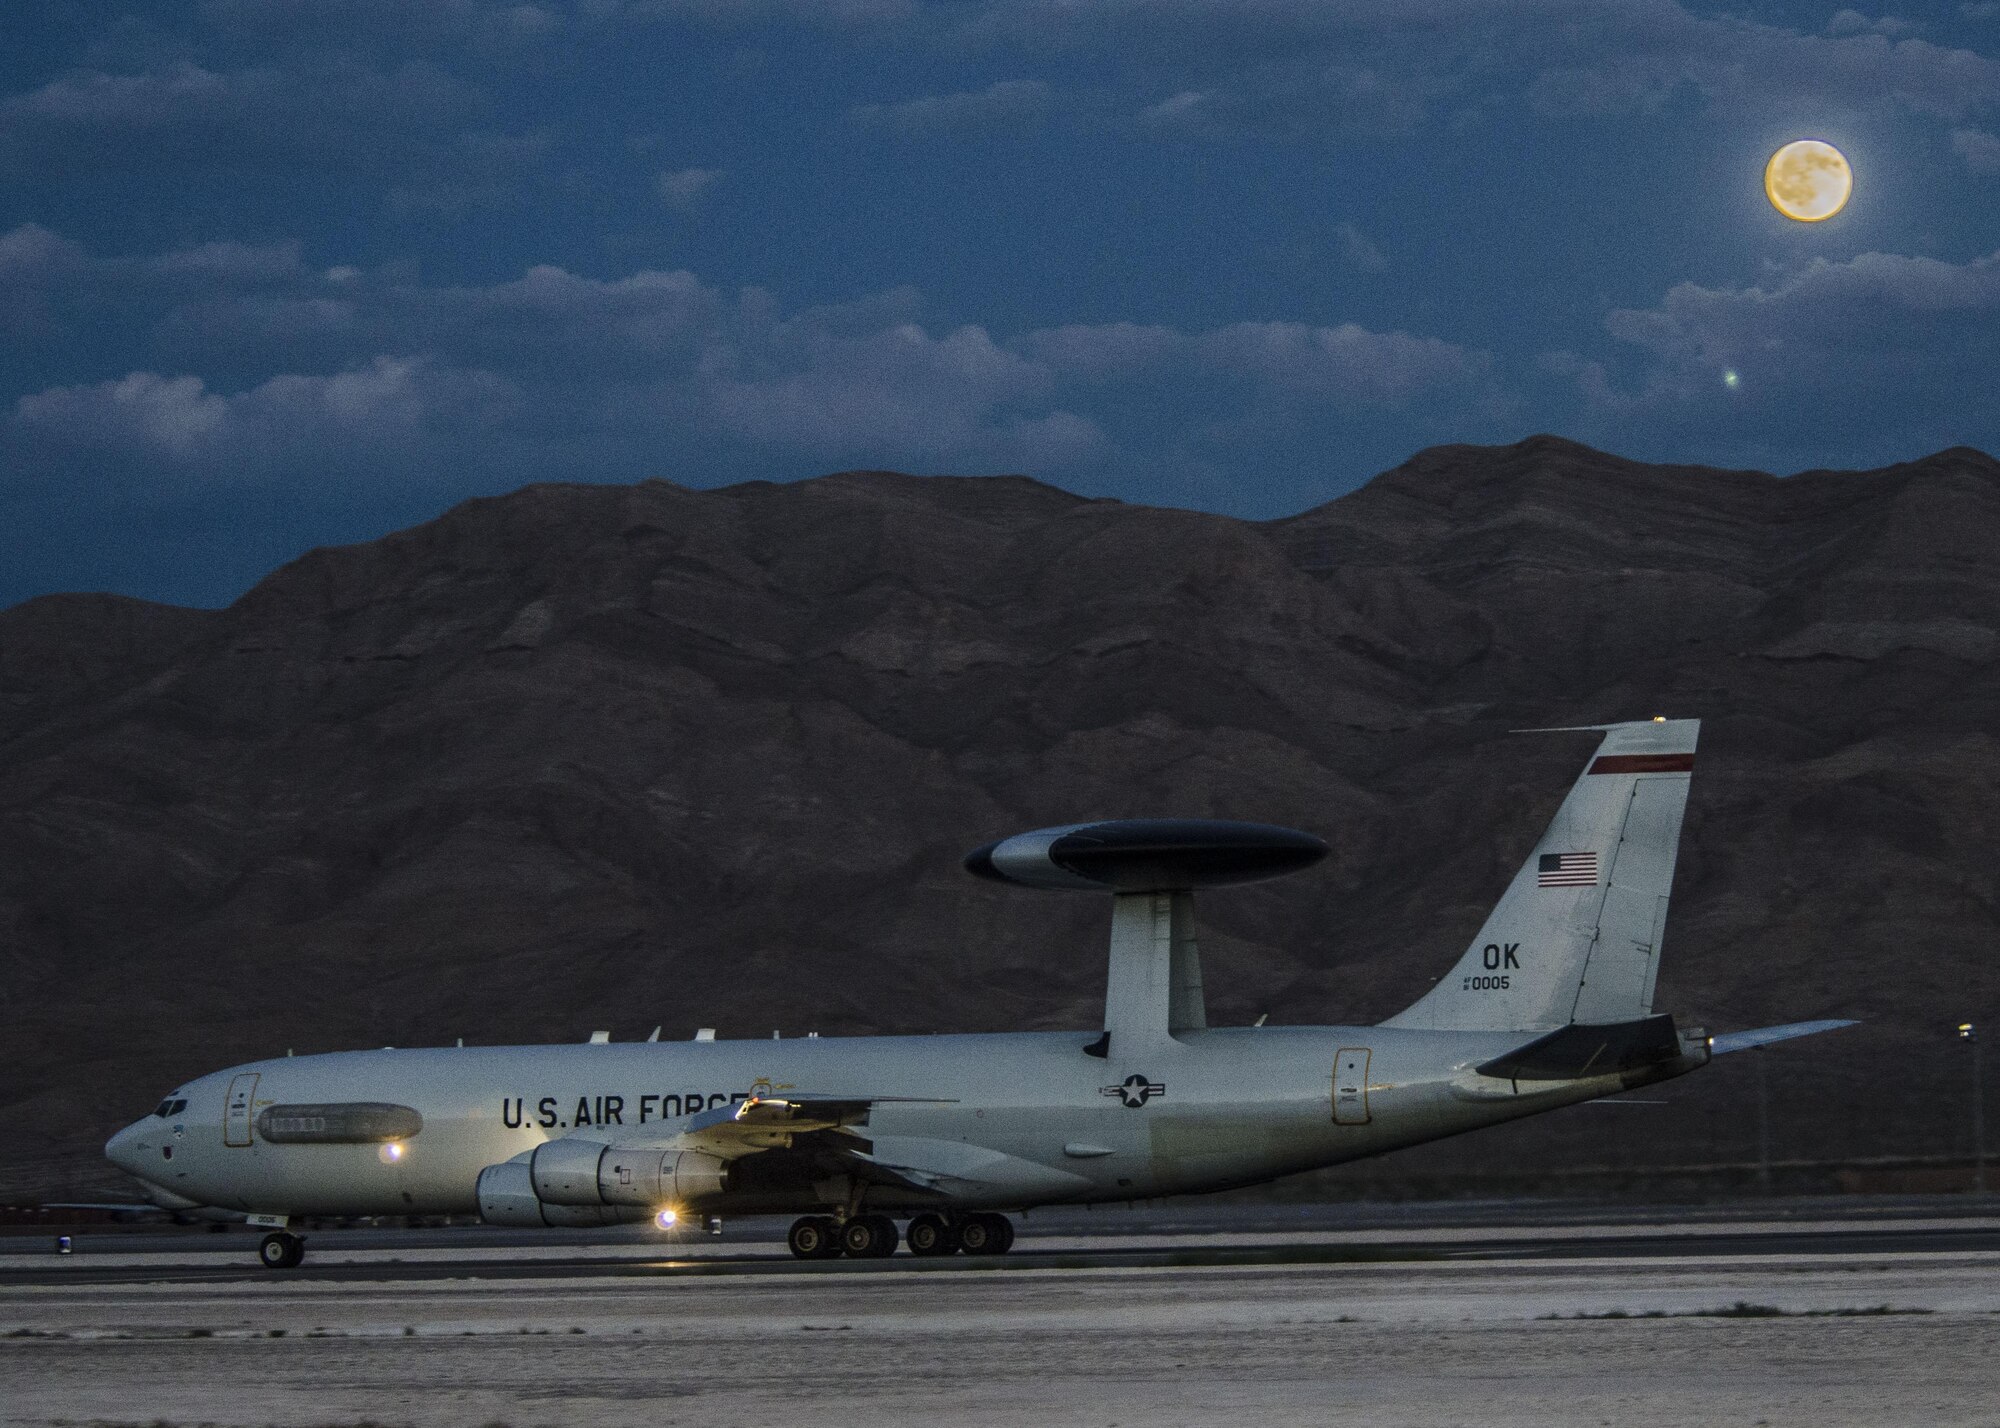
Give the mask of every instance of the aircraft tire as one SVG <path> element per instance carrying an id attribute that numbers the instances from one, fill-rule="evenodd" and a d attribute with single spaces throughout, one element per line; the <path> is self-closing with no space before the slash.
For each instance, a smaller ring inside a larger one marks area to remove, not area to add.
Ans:
<path id="1" fill-rule="evenodd" d="M 967 1255 L 993 1255 L 1004 1254 L 1011 1248 L 1014 1237 L 1011 1222 L 1002 1214 L 982 1212 L 966 1216 L 959 1227 L 960 1246 Z"/>
<path id="2" fill-rule="evenodd" d="M 892 1256 L 898 1244 L 898 1232 L 894 1220 L 885 1215 L 869 1214 L 851 1218 L 841 1230 L 840 1243 L 843 1250 L 851 1259 L 880 1258 Z"/>
<path id="3" fill-rule="evenodd" d="M 912 1254 L 921 1257 L 933 1257 L 948 1256 L 959 1249 L 957 1236 L 951 1227 L 941 1217 L 924 1213 L 912 1219 L 905 1233 L 905 1240 Z"/>
<path id="4" fill-rule="evenodd" d="M 305 1252 L 304 1242 L 300 1237 L 281 1231 L 265 1235 L 259 1246 L 259 1258 L 264 1267 L 271 1269 L 294 1269 L 303 1262 Z"/>
<path id="5" fill-rule="evenodd" d="M 801 1259 L 823 1259 L 840 1254 L 841 1242 L 836 1223 L 826 1216 L 804 1216 L 795 1221 L 788 1232 L 787 1243 L 794 1256 Z"/>

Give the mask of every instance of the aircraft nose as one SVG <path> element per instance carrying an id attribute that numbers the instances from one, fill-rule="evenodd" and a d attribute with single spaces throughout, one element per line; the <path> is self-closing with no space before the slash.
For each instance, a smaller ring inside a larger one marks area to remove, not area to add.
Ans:
<path id="1" fill-rule="evenodd" d="M 104 1152 L 107 1159 L 119 1168 L 134 1175 L 140 1174 L 142 1162 L 139 1138 L 146 1123 L 142 1120 L 129 1125 L 112 1136 L 105 1146 Z"/>

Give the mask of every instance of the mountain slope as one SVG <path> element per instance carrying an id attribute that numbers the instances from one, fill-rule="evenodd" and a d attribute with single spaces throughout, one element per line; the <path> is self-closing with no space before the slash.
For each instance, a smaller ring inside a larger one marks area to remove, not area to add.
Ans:
<path id="1" fill-rule="evenodd" d="M 101 1136 L 181 1076 L 284 1048 L 581 1038 L 587 1031 L 750 1034 L 1092 1026 L 1101 996 L 1105 910 L 1093 899 L 1005 891 L 963 877 L 957 856 L 985 839 L 1045 823 L 1144 814 L 1256 818 L 1315 830 L 1336 850 L 1320 872 L 1203 901 L 1212 1018 L 1371 1022 L 1411 1001 L 1460 951 L 1590 748 L 1580 735 L 1509 739 L 1506 730 L 1666 713 L 1707 719 L 1661 983 L 1661 1005 L 1717 1026 L 1849 1014 L 1867 1027 L 1770 1057 L 1781 1156 L 1962 1153 L 1965 1074 L 1946 1029 L 1993 1002 L 1999 624 L 2000 462 L 1962 448 L 1878 472 L 1771 475 L 1643 465 L 1543 437 L 1505 448 L 1439 447 L 1320 509 L 1269 524 L 1081 499 L 1030 481 L 850 473 L 786 486 L 533 486 L 366 545 L 312 552 L 222 611 L 181 611 L 106 597 L 52 596 L 0 613 L 0 1052 L 15 1143 L 6 1189 L 87 1182 Z M 1503 1169 L 1568 1157 L 1640 1165 L 1742 1160 L 1754 1144 L 1743 1072 L 1724 1065 L 1681 1084 L 1642 1128 L 1588 1110 L 1397 1158 L 1421 1169 Z"/>

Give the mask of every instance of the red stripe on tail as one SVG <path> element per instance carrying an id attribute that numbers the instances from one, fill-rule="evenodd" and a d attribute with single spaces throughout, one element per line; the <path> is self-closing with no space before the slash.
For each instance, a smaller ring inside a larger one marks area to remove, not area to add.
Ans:
<path id="1" fill-rule="evenodd" d="M 1633 774 L 1691 772 L 1694 766 L 1694 754 L 1690 753 L 1672 754 L 1640 754 L 1605 756 L 1596 759 L 1587 771 L 1591 774 Z"/>

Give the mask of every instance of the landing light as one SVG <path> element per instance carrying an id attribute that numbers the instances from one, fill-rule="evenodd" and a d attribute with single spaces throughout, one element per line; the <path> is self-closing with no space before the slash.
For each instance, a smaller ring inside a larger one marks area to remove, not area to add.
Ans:
<path id="1" fill-rule="evenodd" d="M 378 1157 L 384 1164 L 393 1165 L 399 1163 L 405 1152 L 405 1148 L 402 1143 L 395 1141 L 383 1143 L 378 1152 Z"/>
<path id="2" fill-rule="evenodd" d="M 665 1230 L 673 1228 L 679 1218 L 676 1211 L 670 1208 L 663 1208 L 656 1213 L 655 1222 L 660 1229 Z"/>

